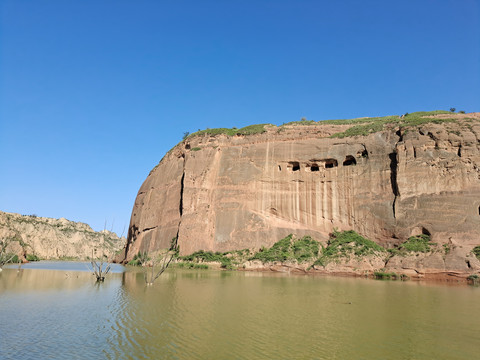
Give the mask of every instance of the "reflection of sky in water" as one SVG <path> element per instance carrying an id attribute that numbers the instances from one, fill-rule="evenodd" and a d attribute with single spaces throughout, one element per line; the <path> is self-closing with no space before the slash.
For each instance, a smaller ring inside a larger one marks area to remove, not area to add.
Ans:
<path id="1" fill-rule="evenodd" d="M 269 276 L 257 273 L 177 270 L 168 271 L 152 286 L 145 286 L 142 271 L 130 269 L 123 273 L 110 273 L 105 282 L 98 284 L 89 272 L 72 270 L 71 265 L 63 264 L 57 270 L 63 271 L 6 269 L 0 275 L 0 358 L 33 359 L 193 359 L 264 359 L 268 358 L 369 359 L 432 359 L 475 358 L 479 341 L 480 288 L 465 287 L 423 286 L 416 283 L 386 282 L 355 279 L 302 277 L 283 275 Z"/>
<path id="2" fill-rule="evenodd" d="M 90 273 L 81 271 L 73 271 L 71 266 L 60 266 L 59 271 L 25 269 L 18 271 L 14 269 L 5 269 L 0 275 L 0 351 L 0 358 L 31 359 L 67 359 L 104 358 L 103 353 L 108 350 L 107 339 L 111 337 L 113 332 L 111 323 L 122 304 L 122 274 L 115 273 L 109 274 L 106 283 L 98 284 Z"/>

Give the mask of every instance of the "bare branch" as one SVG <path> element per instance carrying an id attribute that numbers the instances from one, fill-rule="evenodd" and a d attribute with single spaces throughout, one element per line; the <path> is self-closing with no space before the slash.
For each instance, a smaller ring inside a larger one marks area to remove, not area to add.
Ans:
<path id="1" fill-rule="evenodd" d="M 151 263 L 151 273 L 150 278 L 148 278 L 146 268 L 144 271 L 144 277 L 147 285 L 152 285 L 157 278 L 163 274 L 170 264 L 172 260 L 176 257 L 178 248 L 177 245 L 177 239 L 173 237 L 170 248 L 160 252 L 157 256 L 153 257 Z M 146 265 L 146 261 L 143 265 L 144 266 Z"/>

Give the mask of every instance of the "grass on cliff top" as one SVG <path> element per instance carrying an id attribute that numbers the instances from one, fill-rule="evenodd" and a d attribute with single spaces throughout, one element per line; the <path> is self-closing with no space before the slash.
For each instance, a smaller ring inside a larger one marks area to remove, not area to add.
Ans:
<path id="1" fill-rule="evenodd" d="M 266 132 L 265 126 L 270 124 L 259 124 L 255 125 L 250 125 L 239 129 L 235 128 L 217 128 L 211 129 L 201 130 L 189 135 L 187 138 L 191 138 L 196 136 L 207 135 L 215 136 L 216 135 L 224 134 L 228 136 L 245 135 L 249 135 L 258 134 Z"/>
<path id="2" fill-rule="evenodd" d="M 336 124 L 356 124 L 344 132 L 340 132 L 333 135 L 330 137 L 337 138 L 341 138 L 355 136 L 366 136 L 372 133 L 378 132 L 383 130 L 385 125 L 389 124 L 397 126 L 402 126 L 406 127 L 411 126 L 417 126 L 429 123 L 434 123 L 438 124 L 442 123 L 455 121 L 455 117 L 442 119 L 438 118 L 428 118 L 427 116 L 442 114 L 453 114 L 447 111 L 440 111 L 422 112 L 418 112 L 407 114 L 402 117 L 398 116 L 392 116 L 346 120 L 339 120 Z M 327 122 L 322 123 L 328 123 L 335 124 L 336 121 Z"/>
<path id="3" fill-rule="evenodd" d="M 442 123 L 455 121 L 455 117 L 443 119 L 435 118 L 428 118 L 425 116 L 429 116 L 441 114 L 454 114 L 448 111 L 436 110 L 437 111 L 423 112 L 415 112 L 410 114 L 406 114 L 402 117 L 398 115 L 394 115 L 381 117 L 368 117 L 352 119 L 315 121 L 311 120 L 303 120 L 286 123 L 285 125 L 320 125 L 324 124 L 335 125 L 354 125 L 343 132 L 336 133 L 331 136 L 333 138 L 340 138 L 356 136 L 366 136 L 372 133 L 378 132 L 383 130 L 385 125 L 389 124 L 401 126 L 417 126 L 429 123 Z"/>
<path id="4" fill-rule="evenodd" d="M 407 113 L 402 116 L 398 115 L 394 115 L 381 117 L 367 117 L 351 119 L 329 120 L 318 121 L 303 119 L 299 121 L 288 122 L 280 126 L 291 125 L 321 125 L 325 124 L 334 125 L 355 125 L 344 132 L 340 132 L 331 136 L 340 138 L 352 136 L 363 136 L 383 130 L 385 124 L 392 124 L 406 126 L 416 126 L 428 123 L 439 123 L 455 121 L 455 117 L 443 119 L 435 118 L 426 118 L 426 116 L 431 116 L 441 114 L 456 114 L 451 112 L 442 110 L 436 110 L 434 111 L 423 111 L 411 113 Z M 240 129 L 234 128 L 218 128 L 202 130 L 196 132 L 188 135 L 188 138 L 207 134 L 213 136 L 223 134 L 228 136 L 260 134 L 266 132 L 265 126 L 273 124 L 258 124 L 244 127 Z"/>
<path id="5" fill-rule="evenodd" d="M 456 121 L 455 117 L 443 119 L 435 118 L 425 118 L 428 116 L 443 114 L 456 114 L 451 112 L 442 110 L 435 110 L 437 111 L 407 113 L 402 117 L 398 115 L 394 115 L 381 117 L 367 117 L 351 119 L 327 120 L 316 121 L 303 119 L 299 121 L 288 122 L 278 127 L 278 132 L 284 130 L 286 125 L 320 125 L 324 124 L 335 125 L 354 125 L 345 131 L 336 133 L 330 136 L 333 138 L 341 138 L 357 136 L 366 136 L 370 134 L 384 130 L 385 126 L 389 124 L 399 126 L 417 126 L 429 123 L 437 123 L 437 124 Z M 266 132 L 265 126 L 274 126 L 271 124 L 258 124 L 244 127 L 240 129 L 234 128 L 219 128 L 200 130 L 187 136 L 187 139 L 198 136 L 207 135 L 214 136 L 224 134 L 228 136 L 261 134 Z M 163 160 L 175 147 L 169 150 L 155 167 L 150 171 L 149 176 L 154 171 Z M 201 148 L 195 148 L 191 151 L 197 151 Z M 179 144 L 184 143 L 182 140 Z"/>

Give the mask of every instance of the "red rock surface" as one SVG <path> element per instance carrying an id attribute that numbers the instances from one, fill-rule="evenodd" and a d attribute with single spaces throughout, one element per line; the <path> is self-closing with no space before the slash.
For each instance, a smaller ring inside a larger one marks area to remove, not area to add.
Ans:
<path id="1" fill-rule="evenodd" d="M 269 126 L 266 133 L 246 136 L 206 135 L 191 137 L 174 147 L 151 172 L 141 187 L 133 207 L 125 259 L 129 260 L 140 250 L 154 251 L 168 246 L 172 238 L 177 237 L 181 255 L 198 250 L 227 251 L 236 249 L 268 247 L 288 234 L 309 235 L 324 243 L 333 229 L 354 231 L 386 247 L 401 243 L 411 236 L 427 232 L 437 244 L 448 244 L 454 250 L 444 259 L 424 259 L 421 264 L 409 264 L 407 260 L 397 259 L 385 265 L 394 269 L 430 268 L 444 271 L 469 269 L 466 257 L 473 247 L 480 244 L 480 112 L 457 116 L 456 121 L 405 127 L 391 126 L 367 136 L 329 138 L 332 134 L 342 131 L 352 125 L 307 125 Z"/>

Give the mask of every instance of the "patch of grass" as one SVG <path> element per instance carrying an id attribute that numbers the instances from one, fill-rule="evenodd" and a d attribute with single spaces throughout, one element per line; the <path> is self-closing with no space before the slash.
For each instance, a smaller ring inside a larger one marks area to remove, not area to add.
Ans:
<path id="1" fill-rule="evenodd" d="M 60 256 L 58 259 L 58 260 L 63 261 L 74 261 L 79 260 L 79 257 L 71 256 Z"/>
<path id="2" fill-rule="evenodd" d="M 324 267 L 331 261 L 341 258 L 348 258 L 351 256 L 361 257 L 378 253 L 385 253 L 386 251 L 384 248 L 372 241 L 363 237 L 354 231 L 352 230 L 340 232 L 336 230 L 334 230 L 327 244 L 327 246 L 322 248 L 321 254 L 315 262 L 314 265 L 322 266 Z"/>
<path id="3" fill-rule="evenodd" d="M 179 259 L 184 261 L 200 263 L 201 262 L 220 262 L 221 268 L 228 269 L 233 269 L 232 260 L 227 255 L 230 253 L 226 253 L 216 252 L 214 253 L 210 251 L 205 252 L 204 250 L 200 250 L 192 254 L 184 256 L 180 256 Z"/>
<path id="4" fill-rule="evenodd" d="M 134 266 L 140 266 L 145 262 L 149 260 L 148 254 L 145 252 L 139 252 L 135 255 L 134 255 L 133 259 L 127 263 L 127 265 Z"/>
<path id="5" fill-rule="evenodd" d="M 9 262 L 10 263 L 20 263 L 21 261 L 18 256 L 19 255 L 14 255 Z M 8 254 L 7 257 L 9 257 L 13 254 Z"/>
<path id="6" fill-rule="evenodd" d="M 266 132 L 265 126 L 270 124 L 260 124 L 256 125 L 250 125 L 237 130 L 236 131 L 236 135 L 250 135 L 262 133 Z"/>
<path id="7" fill-rule="evenodd" d="M 180 262 L 175 264 L 175 267 L 181 268 L 194 269 L 198 269 L 205 270 L 209 268 L 210 267 L 206 264 L 201 264 L 189 262 Z"/>
<path id="8" fill-rule="evenodd" d="M 209 135 L 214 136 L 224 134 L 228 136 L 245 135 L 249 135 L 258 134 L 266 132 L 265 126 L 271 124 L 258 124 L 254 125 L 250 125 L 239 129 L 235 128 L 217 128 L 211 129 L 201 130 L 189 135 L 188 138 L 204 135 Z"/>
<path id="9" fill-rule="evenodd" d="M 294 121 L 283 124 L 286 125 L 314 125 L 319 123 L 313 120 L 308 120 L 304 119 L 306 120 Z"/>
<path id="10" fill-rule="evenodd" d="M 480 260 L 480 246 L 477 246 L 473 248 L 472 251 L 473 253 L 477 258 L 478 259 Z"/>
<path id="11" fill-rule="evenodd" d="M 296 260 L 299 263 L 305 262 L 309 260 L 317 257 L 319 250 L 319 243 L 311 238 L 310 236 L 305 236 L 300 239 L 294 239 L 292 234 L 291 234 L 277 242 L 269 249 L 263 248 L 252 256 L 249 260 L 259 260 L 264 263 L 271 262 L 283 262 Z"/>
<path id="12" fill-rule="evenodd" d="M 474 285 L 478 285 L 479 283 L 479 279 L 480 279 L 479 275 L 475 274 L 474 274 L 467 276 L 467 281 L 472 283 Z"/>
<path id="13" fill-rule="evenodd" d="M 397 273 L 391 272 L 375 271 L 374 274 L 375 279 L 384 280 L 389 280 L 391 279 L 396 280 L 400 277 L 396 274 Z"/>
<path id="14" fill-rule="evenodd" d="M 430 235 L 422 234 L 417 236 L 413 236 L 400 245 L 399 249 L 400 251 L 404 250 L 408 252 L 417 252 L 426 253 L 431 251 L 431 246 L 436 244 L 431 242 Z"/>
<path id="15" fill-rule="evenodd" d="M 450 253 L 451 249 L 449 244 L 443 244 L 442 246 L 444 250 L 444 254 L 446 255 Z"/>
<path id="16" fill-rule="evenodd" d="M 196 151 L 202 150 L 201 149 L 201 147 L 195 147 L 190 150 L 195 152 Z"/>
<path id="17" fill-rule="evenodd" d="M 213 253 L 212 251 L 208 251 L 200 250 L 188 255 L 184 256 L 180 256 L 179 259 L 182 260 L 193 262 L 193 261 L 200 262 L 198 261 L 209 262 L 220 262 L 223 257 L 224 257 L 223 253 L 217 252 Z"/>
<path id="18" fill-rule="evenodd" d="M 265 248 L 261 248 L 259 252 L 255 253 L 251 260 L 259 260 L 264 263 L 269 262 L 279 261 L 283 262 L 289 260 L 294 260 L 290 250 L 291 240 L 293 237 L 292 233 L 286 237 L 277 242 L 269 249 Z"/>
<path id="19" fill-rule="evenodd" d="M 336 133 L 331 136 L 333 138 L 341 138 L 355 136 L 365 136 L 383 130 L 387 124 L 396 125 L 406 127 L 413 126 L 417 126 L 429 123 L 440 123 L 457 121 L 454 117 L 445 119 L 431 118 L 425 117 L 428 116 L 443 114 L 449 114 L 448 111 L 437 110 L 439 111 L 421 112 L 407 113 L 402 117 L 394 115 L 394 116 L 377 117 L 369 118 L 363 118 L 348 120 L 336 120 L 324 121 L 321 123 L 338 125 L 351 124 L 357 124 L 343 132 Z"/>
<path id="20" fill-rule="evenodd" d="M 318 256 L 320 246 L 318 241 L 316 241 L 309 236 L 304 236 L 304 237 L 293 242 L 293 255 L 296 260 L 300 263 L 305 262 L 309 260 Z"/>
<path id="21" fill-rule="evenodd" d="M 27 254 L 26 256 L 26 260 L 30 262 L 33 261 L 39 261 L 40 259 L 39 257 L 33 254 Z"/>
<path id="22" fill-rule="evenodd" d="M 396 120 L 392 118 L 390 122 L 389 117 L 384 118 L 365 123 L 366 124 L 355 125 L 343 132 L 337 133 L 330 136 L 333 138 L 340 138 L 356 136 L 366 136 L 372 133 L 378 132 L 383 130 L 386 123 L 392 123 Z M 398 117 L 397 118 L 398 121 Z"/>

